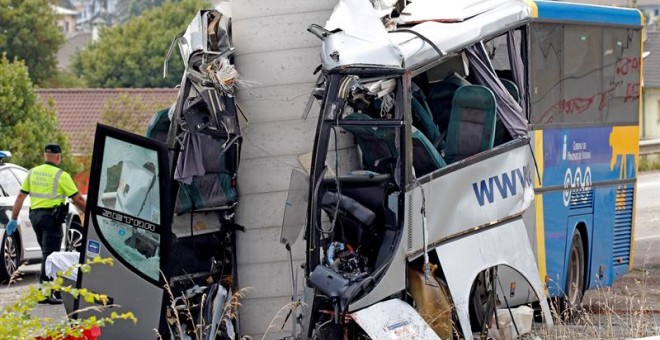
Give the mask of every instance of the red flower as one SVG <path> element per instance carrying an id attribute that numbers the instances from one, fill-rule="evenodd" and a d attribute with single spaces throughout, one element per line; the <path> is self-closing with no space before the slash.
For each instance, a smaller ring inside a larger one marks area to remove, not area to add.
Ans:
<path id="1" fill-rule="evenodd" d="M 77 337 L 70 335 L 69 335 L 65 337 L 61 339 L 63 340 L 98 340 L 101 334 L 101 329 L 97 326 L 92 326 L 92 327 L 88 329 L 84 329 L 81 337 Z M 40 336 L 35 338 L 35 340 L 53 340 L 51 336 L 45 337 L 47 338 L 41 337 Z"/>

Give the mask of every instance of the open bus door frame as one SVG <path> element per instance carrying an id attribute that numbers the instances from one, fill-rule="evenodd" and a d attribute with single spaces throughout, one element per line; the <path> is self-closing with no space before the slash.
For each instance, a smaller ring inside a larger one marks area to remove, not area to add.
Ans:
<path id="1" fill-rule="evenodd" d="M 93 241 L 99 243 L 118 262 L 112 266 L 97 266 L 89 273 L 78 272 L 76 288 L 80 289 L 84 287 L 100 294 L 108 294 L 110 305 L 116 301 L 111 292 L 103 291 L 94 291 L 94 287 L 85 287 L 85 276 L 98 274 L 119 266 L 125 267 L 137 277 L 159 291 L 156 295 L 161 295 L 157 325 L 149 325 L 148 330 L 149 334 L 153 334 L 153 328 L 157 328 L 162 333 L 166 326 L 165 318 L 166 308 L 169 299 L 165 289 L 168 263 L 171 226 L 171 198 L 169 181 L 171 177 L 170 173 L 167 146 L 162 142 L 98 123 L 96 131 L 89 181 L 89 190 L 87 204 L 86 217 L 84 223 L 83 247 L 80 258 L 80 264 L 84 264 L 87 258 L 93 255 L 91 251 L 96 251 L 92 245 Z M 107 138 L 111 138 L 156 152 L 158 163 L 158 171 L 155 177 L 159 189 L 160 223 L 157 227 L 160 235 L 159 244 L 160 261 L 159 266 L 159 274 L 157 280 L 138 271 L 111 247 L 105 246 L 108 242 L 100 230 L 97 218 L 105 208 L 99 207 L 100 182 Z M 83 306 L 79 298 L 74 301 L 73 310 L 78 312 Z M 89 235 L 92 230 L 98 241 L 90 239 Z M 103 313 L 109 313 L 113 311 L 113 307 L 104 309 Z M 77 318 L 80 313 L 72 314 L 72 318 Z M 112 328 L 118 328 L 121 324 L 117 324 Z M 137 335 L 134 329 L 130 334 Z M 130 327 L 136 328 L 131 323 Z M 131 295 L 137 293 L 132 291 Z M 101 249 L 97 252 L 101 254 Z"/>

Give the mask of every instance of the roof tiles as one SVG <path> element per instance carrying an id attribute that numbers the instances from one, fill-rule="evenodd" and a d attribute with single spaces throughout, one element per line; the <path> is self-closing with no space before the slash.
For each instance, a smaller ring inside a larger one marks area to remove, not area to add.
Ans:
<path id="1" fill-rule="evenodd" d="M 136 89 L 122 88 L 120 89 L 37 89 L 36 93 L 44 103 L 52 98 L 58 117 L 60 130 L 69 136 L 74 154 L 79 154 L 83 152 L 82 144 L 86 141 L 85 135 L 92 132 L 96 124 L 100 121 L 102 113 L 108 102 L 115 100 L 124 93 L 130 97 L 137 97 L 148 111 L 140 113 L 140 118 L 146 125 L 154 114 L 160 109 L 167 107 L 176 100 L 178 89 L 162 88 Z"/>

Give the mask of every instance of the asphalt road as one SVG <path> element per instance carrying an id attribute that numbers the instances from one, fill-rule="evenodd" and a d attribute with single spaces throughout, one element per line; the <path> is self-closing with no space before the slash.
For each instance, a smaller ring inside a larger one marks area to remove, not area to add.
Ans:
<path id="1" fill-rule="evenodd" d="M 4 287 L 0 288 L 0 305 L 3 306 L 17 301 L 24 292 L 31 286 L 38 287 L 39 285 L 39 276 L 40 264 L 33 264 L 21 267 L 21 274 L 18 281 L 9 285 L 3 283 Z M 63 305 L 57 305 L 39 304 L 32 313 L 34 317 L 45 318 L 51 318 L 53 321 L 66 320 L 66 314 Z"/>
<path id="2" fill-rule="evenodd" d="M 590 338 L 600 338 L 600 332 L 609 332 L 612 322 L 606 323 L 602 329 L 594 326 L 595 315 L 602 315 L 603 305 L 616 312 L 619 318 L 624 314 L 634 314 L 644 310 L 645 331 L 641 335 L 660 335 L 660 172 L 641 173 L 638 179 L 638 190 L 636 200 L 636 223 L 634 269 L 623 277 L 616 281 L 614 286 L 603 291 L 590 291 L 585 297 L 585 308 L 592 311 L 590 324 L 577 324 L 571 327 L 573 331 L 581 327 L 587 333 L 583 333 L 578 329 L 576 333 L 569 333 L 567 339 L 586 336 Z M 38 286 L 39 264 L 33 264 L 22 268 L 23 274 L 18 282 L 0 289 L 0 305 L 6 305 L 17 300 L 24 291 L 30 286 Z M 63 305 L 38 305 L 33 314 L 39 317 L 47 317 L 57 321 L 67 319 Z M 619 325 L 622 333 L 632 335 L 628 325 Z M 631 301 L 644 302 L 644 307 L 631 306 Z M 603 338 L 618 338 L 615 334 Z"/>
<path id="3" fill-rule="evenodd" d="M 652 172 L 650 173 L 643 173 L 638 180 L 638 189 L 636 201 L 636 218 L 635 249 L 635 267 L 639 267 L 646 262 L 651 265 L 660 265 L 660 172 Z"/>

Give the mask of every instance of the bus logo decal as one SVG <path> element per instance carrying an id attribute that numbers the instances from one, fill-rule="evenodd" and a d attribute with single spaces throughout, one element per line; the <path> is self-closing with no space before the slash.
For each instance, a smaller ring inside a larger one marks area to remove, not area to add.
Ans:
<path id="1" fill-rule="evenodd" d="M 531 180 L 527 175 L 527 166 L 523 166 L 522 168 L 516 169 L 509 172 L 505 172 L 497 176 L 493 176 L 487 179 L 481 180 L 479 184 L 476 182 L 472 183 L 473 190 L 476 198 L 480 206 L 484 206 L 486 203 L 490 204 L 494 202 L 495 198 L 495 190 L 499 192 L 503 200 L 511 196 L 517 196 L 518 182 L 522 187 L 527 186 L 531 186 Z"/>
<path id="2" fill-rule="evenodd" d="M 567 168 L 565 173 L 564 180 L 563 202 L 565 206 L 569 206 L 571 199 L 572 195 L 574 192 L 590 190 L 592 185 L 591 170 L 588 165 L 582 175 L 581 167 L 576 167 L 574 176 L 572 173 L 571 168 Z"/>

